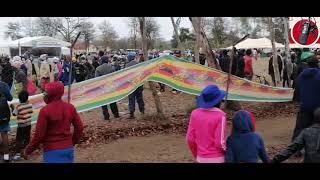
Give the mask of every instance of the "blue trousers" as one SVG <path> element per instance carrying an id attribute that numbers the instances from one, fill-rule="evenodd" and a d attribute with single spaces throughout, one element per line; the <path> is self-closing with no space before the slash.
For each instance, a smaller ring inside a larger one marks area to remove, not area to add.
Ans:
<path id="1" fill-rule="evenodd" d="M 143 93 L 143 86 L 140 86 L 140 87 L 136 89 L 133 93 L 128 96 L 129 100 L 129 109 L 130 113 L 134 113 L 135 111 L 135 101 L 137 101 L 140 112 L 144 112 L 144 108 Z"/>
<path id="2" fill-rule="evenodd" d="M 43 157 L 43 162 L 46 163 L 73 163 L 74 161 L 74 149 L 73 147 L 71 148 L 60 149 L 44 152 Z"/>

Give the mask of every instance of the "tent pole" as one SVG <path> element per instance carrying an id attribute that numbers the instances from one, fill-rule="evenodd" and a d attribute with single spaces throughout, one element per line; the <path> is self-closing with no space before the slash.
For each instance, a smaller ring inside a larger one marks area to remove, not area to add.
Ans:
<path id="1" fill-rule="evenodd" d="M 18 41 L 18 46 L 19 52 L 19 56 L 21 56 L 21 48 L 20 41 Z"/>

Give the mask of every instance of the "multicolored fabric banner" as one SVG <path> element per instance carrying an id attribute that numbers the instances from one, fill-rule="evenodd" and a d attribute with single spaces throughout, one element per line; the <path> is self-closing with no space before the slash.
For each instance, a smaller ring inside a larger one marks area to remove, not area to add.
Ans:
<path id="1" fill-rule="evenodd" d="M 199 95 L 202 89 L 209 85 L 214 84 L 218 85 L 222 90 L 226 90 L 228 75 L 221 71 L 170 56 L 166 56 L 153 59 L 107 75 L 92 79 L 79 83 L 73 84 L 71 90 L 71 103 L 76 107 L 79 112 L 90 110 L 114 102 L 119 101 L 127 96 L 140 86 L 149 81 L 160 82 L 185 93 Z M 282 102 L 291 101 L 293 94 L 293 90 L 287 88 L 271 87 L 246 80 L 235 76 L 231 76 L 228 99 L 238 101 L 274 102 Z M 30 101 L 33 105 L 34 110 L 33 123 L 35 123 L 40 110 L 45 104 L 43 100 L 43 95 L 41 94 L 30 97 Z M 67 100 L 68 91 L 66 86 L 63 99 Z M 17 127 L 16 122 L 12 119 L 10 127 Z M 16 100 L 12 103 L 16 104 Z"/>

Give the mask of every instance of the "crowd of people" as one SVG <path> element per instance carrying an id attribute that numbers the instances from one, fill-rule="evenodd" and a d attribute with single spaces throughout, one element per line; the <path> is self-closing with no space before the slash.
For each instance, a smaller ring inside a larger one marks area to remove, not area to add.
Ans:
<path id="1" fill-rule="evenodd" d="M 226 93 L 214 85 L 211 85 L 205 88 L 197 98 L 197 108 L 192 111 L 188 127 L 186 138 L 191 152 L 196 161 L 200 163 L 256 163 L 260 160 L 265 163 L 278 163 L 284 161 L 293 155 L 300 156 L 304 155 L 304 163 L 320 163 L 320 98 L 319 94 L 320 90 L 320 68 L 319 61 L 314 53 L 308 51 L 304 51 L 299 59 L 297 76 L 294 80 L 295 88 L 293 100 L 299 102 L 299 111 L 297 115 L 296 125 L 293 131 L 292 142 L 288 147 L 270 159 L 266 151 L 262 137 L 255 132 L 255 123 L 254 116 L 251 112 L 244 110 L 240 110 L 235 113 L 232 120 L 232 130 L 230 135 L 226 139 L 226 113 L 220 109 L 221 103 Z M 251 52 L 246 51 L 247 56 Z"/>
<path id="2" fill-rule="evenodd" d="M 83 130 L 83 126 L 78 114 L 73 106 L 61 100 L 65 86 L 70 84 L 84 81 L 96 77 L 102 76 L 136 64 L 144 61 L 143 53 L 138 51 L 129 52 L 124 56 L 118 52 L 114 53 L 109 53 L 105 51 L 99 51 L 98 56 L 87 54 L 78 54 L 73 57 L 69 56 L 62 56 L 60 59 L 56 57 L 50 59 L 45 53 L 38 58 L 34 58 L 31 54 L 27 52 L 22 56 L 16 56 L 11 59 L 8 57 L 2 57 L 0 64 L 0 103 L 1 109 L 0 125 L 1 141 L 4 148 L 4 153 L 3 160 L 7 162 L 11 160 L 18 161 L 22 158 L 26 158 L 31 153 L 42 143 L 44 146 L 44 153 L 43 158 L 44 162 L 73 162 L 73 145 L 77 143 Z M 31 120 L 33 111 L 32 106 L 27 99 L 33 94 L 44 92 L 44 101 L 48 104 L 40 112 L 37 122 L 35 135 L 30 142 Z M 144 114 L 143 86 L 139 86 L 133 93 L 129 95 L 129 111 L 130 115 L 129 119 L 134 119 L 135 107 L 137 101 L 140 113 Z M 11 115 L 17 116 L 17 121 L 18 127 L 16 137 L 16 145 L 13 158 L 9 157 L 8 134 L 10 127 L 9 123 Z M 117 103 L 115 102 L 109 105 L 114 118 L 120 118 Z M 110 116 L 108 110 L 108 105 L 104 105 L 101 109 L 105 120 L 110 120 Z M 15 106 L 8 106 L 8 101 L 12 101 L 13 98 L 19 98 L 19 103 Z M 148 59 L 159 57 L 159 53 L 148 53 Z M 52 110 L 56 106 L 60 108 L 59 113 L 54 115 Z M 70 134 L 70 124 L 73 124 L 75 130 L 73 135 Z M 164 85 L 161 84 L 161 88 L 164 92 Z M 56 157 L 61 155 L 61 158 Z M 58 123 L 58 125 L 53 124 Z"/>
<path id="3" fill-rule="evenodd" d="M 71 83 L 84 81 L 92 78 L 106 75 L 127 67 L 132 66 L 144 61 L 143 52 L 131 52 L 124 58 L 116 54 L 100 51 L 97 56 L 82 54 L 77 55 L 73 58 L 69 56 L 62 56 L 62 58 L 49 58 L 45 53 L 38 58 L 34 58 L 30 53 L 26 53 L 22 56 L 16 56 L 11 59 L 2 56 L 0 64 L 0 129 L 2 144 L 4 148 L 3 160 L 7 162 L 12 161 L 18 161 L 22 158 L 28 159 L 29 155 L 42 144 L 43 148 L 43 162 L 74 162 L 74 145 L 78 143 L 82 135 L 84 127 L 79 115 L 72 104 L 65 102 L 61 99 L 64 92 L 64 87 Z M 243 110 L 236 112 L 233 118 L 233 125 L 231 135 L 226 139 L 226 113 L 219 109 L 226 93 L 213 84 L 205 88 L 197 98 L 197 109 L 192 111 L 187 132 L 187 141 L 190 149 L 197 162 L 203 163 L 214 162 L 218 163 L 227 162 L 239 163 L 244 162 L 258 162 L 259 157 L 263 162 L 270 162 L 262 137 L 255 132 L 255 125 L 254 116 L 251 112 Z M 292 139 L 292 144 L 285 150 L 273 158 L 272 162 L 280 162 L 288 158 L 295 153 L 305 154 L 305 162 L 320 162 L 320 135 L 320 100 L 318 94 L 320 90 L 320 76 L 319 61 L 314 53 L 304 50 L 299 57 L 295 53 L 291 53 L 292 62 L 297 66 L 292 66 L 291 77 L 295 88 L 294 99 L 300 103 L 300 109 L 298 113 L 297 120 Z M 233 58 L 230 58 L 230 52 L 224 50 L 214 53 L 222 70 L 228 73 L 231 59 L 233 59 L 231 74 L 251 80 L 253 76 L 252 60 L 257 57 L 257 52 L 253 53 L 251 49 L 243 50 L 234 49 Z M 34 135 L 30 142 L 31 130 L 31 120 L 33 111 L 28 97 L 38 92 L 44 92 L 44 101 L 47 105 L 40 110 Z M 137 103 L 141 114 L 145 114 L 145 106 L 143 98 L 143 84 L 129 95 L 129 119 L 135 118 L 135 103 Z M 8 136 L 10 129 L 9 123 L 11 115 L 17 116 L 17 124 L 16 145 L 13 158 L 9 155 Z M 117 103 L 115 102 L 109 105 L 114 118 L 120 118 Z M 104 120 L 111 120 L 107 104 L 102 107 Z M 9 106 L 7 101 L 12 101 L 15 95 L 19 100 L 19 104 Z M 161 56 L 160 52 L 148 53 L 149 59 Z M 206 65 L 205 55 L 200 53 L 201 64 Z M 171 54 L 177 57 L 181 57 L 182 52 L 178 50 Z M 165 85 L 159 84 L 161 92 L 165 91 Z M 282 58 L 279 53 L 279 65 Z M 178 93 L 176 89 L 172 89 L 173 93 Z M 272 56 L 269 62 L 272 66 Z M 73 125 L 73 134 L 70 130 Z M 12 93 L 14 88 L 16 93 Z M 305 152 L 300 151 L 305 148 Z"/>

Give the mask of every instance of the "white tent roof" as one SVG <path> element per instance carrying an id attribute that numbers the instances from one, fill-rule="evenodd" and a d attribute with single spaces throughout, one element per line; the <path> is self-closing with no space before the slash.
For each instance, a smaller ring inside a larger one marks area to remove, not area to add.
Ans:
<path id="1" fill-rule="evenodd" d="M 272 47 L 271 40 L 267 38 L 261 38 L 255 39 L 247 38 L 247 39 L 235 45 L 236 48 L 239 49 L 250 49 L 254 48 L 263 49 L 271 49 Z M 275 44 L 276 48 L 284 48 L 284 45 L 276 42 Z M 227 48 L 225 49 L 230 49 L 233 47 L 231 46 Z"/>
<path id="2" fill-rule="evenodd" d="M 320 44 L 316 43 L 318 44 L 315 44 L 311 46 L 305 46 L 297 44 L 289 44 L 289 47 L 292 48 L 320 48 Z"/>
<path id="3" fill-rule="evenodd" d="M 67 42 L 57 39 L 47 36 L 37 36 L 35 37 L 27 37 L 19 39 L 16 40 L 9 43 L 8 46 L 11 47 L 18 47 L 20 42 L 20 46 L 23 47 L 67 47 L 72 45 L 68 42 Z"/>

